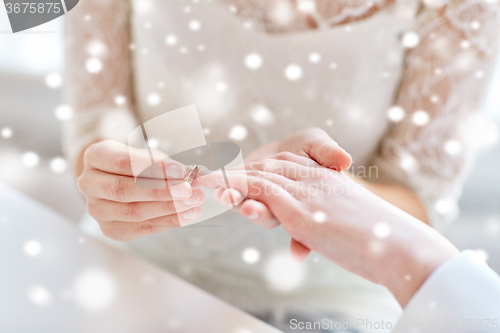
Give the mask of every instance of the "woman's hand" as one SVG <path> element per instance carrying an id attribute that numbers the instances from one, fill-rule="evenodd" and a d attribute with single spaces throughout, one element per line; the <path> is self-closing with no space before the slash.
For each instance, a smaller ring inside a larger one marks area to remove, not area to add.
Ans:
<path id="1" fill-rule="evenodd" d="M 126 241 L 132 240 L 148 234 L 156 233 L 180 226 L 199 217 L 201 213 L 199 206 L 204 202 L 204 193 L 198 188 L 193 189 L 188 183 L 180 181 L 172 187 L 171 183 L 184 178 L 186 170 L 182 164 L 172 161 L 155 163 L 146 178 L 138 178 L 137 182 L 142 186 L 138 186 L 134 177 L 131 162 L 131 156 L 134 162 L 146 166 L 151 164 L 151 158 L 147 152 L 136 149 L 130 149 L 124 144 L 114 141 L 107 140 L 96 143 L 87 148 L 84 155 L 84 168 L 77 182 L 80 191 L 84 196 L 87 202 L 87 210 L 99 223 L 104 234 L 109 237 L 117 240 Z M 159 156 L 156 160 L 163 160 L 165 156 Z"/>
<path id="2" fill-rule="evenodd" d="M 232 188 L 227 190 L 222 174 L 214 173 L 199 179 L 201 184 L 217 183 L 220 188 L 216 193 L 222 202 L 229 203 L 229 192 L 237 202 L 243 199 L 238 190 L 248 189 L 247 197 L 265 204 L 293 238 L 306 247 L 319 253 L 338 265 L 371 281 L 385 285 L 394 295 L 403 307 L 434 269 L 457 254 L 458 250 L 448 241 L 436 231 L 362 187 L 343 174 L 320 166 L 310 159 L 289 153 L 282 153 L 273 157 L 248 163 L 246 167 L 247 171 L 228 171 L 227 176 Z"/>
<path id="3" fill-rule="evenodd" d="M 320 165 L 327 168 L 338 171 L 342 171 L 347 170 L 350 166 L 352 161 L 351 156 L 334 141 L 324 130 L 317 128 L 309 128 L 297 132 L 281 141 L 271 143 L 257 149 L 248 156 L 245 160 L 247 162 L 258 160 L 283 152 L 288 152 L 311 159 Z M 274 228 L 279 226 L 279 222 L 267 208 L 263 203 L 251 199 L 247 199 L 239 206 L 235 210 L 239 212 L 253 222 L 268 229 Z M 308 251 L 297 243 L 293 246 L 299 251 L 301 258 L 307 256 Z"/>

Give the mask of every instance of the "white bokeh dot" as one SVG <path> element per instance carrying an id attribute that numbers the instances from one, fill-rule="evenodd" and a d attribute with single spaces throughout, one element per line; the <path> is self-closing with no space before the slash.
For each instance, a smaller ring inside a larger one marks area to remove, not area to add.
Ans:
<path id="1" fill-rule="evenodd" d="M 322 223 L 325 222 L 327 217 L 325 213 L 321 211 L 318 211 L 313 214 L 313 220 L 318 223 Z"/>
<path id="2" fill-rule="evenodd" d="M 161 100 L 161 98 L 159 94 L 155 93 L 152 93 L 147 96 L 147 103 L 152 106 L 156 106 L 156 105 L 160 104 Z"/>
<path id="3" fill-rule="evenodd" d="M 58 88 L 62 85 L 63 81 L 63 79 L 61 75 L 57 73 L 49 73 L 45 78 L 45 82 L 48 87 L 54 89 Z"/>
<path id="4" fill-rule="evenodd" d="M 89 56 L 96 57 L 101 57 L 105 55 L 107 51 L 107 48 L 105 44 L 98 40 L 91 40 L 86 46 L 86 51 Z"/>
<path id="5" fill-rule="evenodd" d="M 405 115 L 405 112 L 403 108 L 399 106 L 392 106 L 388 111 L 387 115 L 389 119 L 393 122 L 399 122 L 404 119 Z"/>
<path id="6" fill-rule="evenodd" d="M 127 101 L 125 96 L 121 95 L 116 95 L 114 99 L 114 103 L 119 106 L 121 106 L 125 105 Z"/>
<path id="7" fill-rule="evenodd" d="M 336 64 L 338 63 L 330 63 L 329 67 L 331 68 L 329 69 L 336 69 L 338 65 Z"/>
<path id="8" fill-rule="evenodd" d="M 299 65 L 295 64 L 290 64 L 285 68 L 285 72 L 284 73 L 286 78 L 291 81 L 296 81 L 300 79 L 302 77 L 303 73 L 302 69 Z"/>
<path id="9" fill-rule="evenodd" d="M 450 199 L 440 199 L 438 200 L 437 200 L 434 206 L 435 209 L 438 214 L 443 215 L 447 215 L 451 213 L 455 208 L 456 207 L 456 203 L 454 200 Z"/>
<path id="10" fill-rule="evenodd" d="M 67 168 L 67 162 L 64 158 L 60 157 L 56 157 L 51 160 L 50 165 L 52 172 L 59 174 L 59 173 L 63 173 Z"/>
<path id="11" fill-rule="evenodd" d="M 253 264 L 257 263 L 260 259 L 260 253 L 257 249 L 253 248 L 248 248 L 243 251 L 242 256 L 243 261 L 248 264 Z"/>
<path id="12" fill-rule="evenodd" d="M 27 293 L 28 298 L 34 303 L 39 306 L 44 307 L 49 306 L 52 302 L 53 298 L 50 292 L 45 288 L 41 286 L 37 285 L 28 288 Z"/>
<path id="13" fill-rule="evenodd" d="M 415 172 L 417 169 L 418 165 L 417 161 L 413 155 L 407 153 L 403 153 L 400 157 L 400 161 L 399 162 L 401 167 L 408 172 Z"/>
<path id="14" fill-rule="evenodd" d="M 315 11 L 316 9 L 316 5 L 315 1 L 311 0 L 298 0 L 298 9 L 303 12 L 307 13 L 311 13 Z"/>
<path id="15" fill-rule="evenodd" d="M 313 53 L 311 53 L 308 58 L 311 63 L 319 63 L 321 60 L 321 55 L 319 53 L 315 52 Z"/>
<path id="16" fill-rule="evenodd" d="M 200 30 L 201 26 L 201 23 L 200 22 L 196 20 L 193 20 L 189 22 L 189 28 L 194 31 L 196 31 Z"/>
<path id="17" fill-rule="evenodd" d="M 57 107 L 55 111 L 55 115 L 58 120 L 65 121 L 69 119 L 73 116 L 73 112 L 72 108 L 66 105 L 62 105 L 58 107 Z"/>
<path id="18" fill-rule="evenodd" d="M 142 14 L 150 12 L 153 8 L 154 6 L 152 0 L 136 0 L 134 1 L 133 2 L 134 8 L 138 13 Z"/>
<path id="19" fill-rule="evenodd" d="M 250 108 L 249 112 L 252 119 L 252 120 L 258 124 L 265 126 L 271 125 L 275 121 L 275 117 L 274 115 L 266 106 L 262 105 L 255 105 Z"/>
<path id="20" fill-rule="evenodd" d="M 381 223 L 378 223 L 374 226 L 373 231 L 374 235 L 379 238 L 385 238 L 389 236 L 391 232 L 391 228 L 390 227 L 387 223 L 383 222 L 379 222 Z"/>
<path id="21" fill-rule="evenodd" d="M 97 58 L 93 57 L 88 59 L 85 64 L 86 68 L 86 69 L 89 73 L 94 74 L 98 73 L 102 70 L 103 66 L 103 64 L 101 60 Z"/>
<path id="22" fill-rule="evenodd" d="M 159 144 L 159 140 L 155 138 L 148 138 L 148 142 L 147 143 L 150 148 L 154 149 L 158 148 L 160 143 Z"/>
<path id="23" fill-rule="evenodd" d="M 77 303 L 84 308 L 91 311 L 97 311 L 105 309 L 114 301 L 117 290 L 116 282 L 111 275 L 104 271 L 99 269 L 90 269 L 78 276 L 75 282 L 74 288 L 74 292 Z"/>
<path id="24" fill-rule="evenodd" d="M 39 156 L 34 152 L 28 151 L 22 155 L 22 163 L 27 167 L 34 167 L 38 165 L 40 160 Z"/>
<path id="25" fill-rule="evenodd" d="M 468 49 L 472 46 L 471 45 L 470 41 L 466 40 L 463 40 L 460 42 L 460 46 L 464 49 Z"/>
<path id="26" fill-rule="evenodd" d="M 427 112 L 422 110 L 417 110 L 419 111 L 414 112 L 412 116 L 412 120 L 414 124 L 418 126 L 422 126 L 426 125 L 429 121 L 429 116 Z"/>
<path id="27" fill-rule="evenodd" d="M 472 21 L 471 24 L 471 29 L 473 30 L 477 30 L 481 27 L 481 23 L 478 21 Z"/>
<path id="28" fill-rule="evenodd" d="M 165 38 L 165 40 L 166 44 L 170 46 L 176 45 L 178 41 L 178 39 L 175 35 L 171 34 L 169 35 Z"/>
<path id="29" fill-rule="evenodd" d="M 444 146 L 445 151 L 450 155 L 456 155 L 460 153 L 462 149 L 462 146 L 460 142 L 456 140 L 450 140 L 446 142 Z"/>
<path id="30" fill-rule="evenodd" d="M 41 243 L 35 240 L 30 240 L 26 242 L 25 241 L 23 249 L 26 255 L 31 256 L 37 256 L 41 253 L 42 249 Z"/>
<path id="31" fill-rule="evenodd" d="M 215 88 L 218 92 L 225 92 L 227 89 L 227 85 L 226 83 L 221 81 L 221 82 L 216 83 Z"/>
<path id="32" fill-rule="evenodd" d="M 228 137 L 233 140 L 240 141 L 244 140 L 247 136 L 248 134 L 248 130 L 242 125 L 234 125 L 230 130 Z"/>
<path id="33" fill-rule="evenodd" d="M 419 43 L 420 42 L 420 38 L 418 34 L 414 32 L 406 32 L 403 36 L 401 42 L 404 48 L 412 48 L 416 47 Z"/>
<path id="34" fill-rule="evenodd" d="M 257 53 L 251 53 L 246 56 L 244 61 L 247 68 L 254 70 L 260 68 L 262 65 L 263 61 L 261 56 Z"/>
<path id="35" fill-rule="evenodd" d="M 304 265 L 296 262 L 288 253 L 277 253 L 272 255 L 266 263 L 264 271 L 264 275 L 267 282 L 271 288 L 279 292 L 290 292 L 300 287 L 304 280 L 306 271 Z"/>
<path id="36" fill-rule="evenodd" d="M 12 129 L 8 127 L 5 127 L 1 129 L 1 134 L 2 138 L 7 139 L 11 138 L 13 135 L 13 131 Z"/>

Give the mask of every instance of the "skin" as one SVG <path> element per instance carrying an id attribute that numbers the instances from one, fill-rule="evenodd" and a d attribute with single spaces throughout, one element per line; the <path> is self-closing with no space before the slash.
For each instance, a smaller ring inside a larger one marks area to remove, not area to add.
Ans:
<path id="1" fill-rule="evenodd" d="M 292 242 L 292 247 L 303 247 L 317 252 L 336 264 L 371 281 L 386 286 L 393 294 L 403 308 L 428 277 L 437 267 L 460 253 L 447 239 L 430 227 L 366 189 L 346 175 L 323 167 L 308 158 L 289 153 L 281 153 L 268 158 L 247 163 L 245 171 L 227 171 L 230 188 L 226 188 L 226 182 L 219 172 L 204 176 L 199 179 L 200 184 L 217 189 L 215 193 L 217 199 L 223 204 L 230 205 L 229 192 L 237 202 L 242 202 L 241 212 L 245 210 L 244 204 L 250 200 L 254 200 L 264 205 L 296 241 Z M 248 189 L 247 201 L 243 195 Z M 304 251 L 300 249 L 294 252 Z"/>
<path id="2" fill-rule="evenodd" d="M 193 220 L 201 213 L 197 207 L 202 204 L 204 199 L 203 192 L 196 188 L 194 193 L 192 188 L 186 184 L 186 197 L 173 198 L 168 189 L 151 191 L 135 185 L 128 147 L 116 141 L 104 140 L 89 146 L 79 158 L 76 167 L 78 188 L 87 201 L 87 210 L 99 223 L 105 235 L 116 240 L 129 241 L 146 235 L 160 232 L 180 226 L 180 222 Z M 309 158 L 327 168 L 342 172 L 351 166 L 351 156 L 344 150 L 321 129 L 311 128 L 300 131 L 281 141 L 268 144 L 258 149 L 248 156 L 246 161 L 251 161 L 282 152 L 291 152 L 297 155 Z M 376 184 L 351 176 L 354 180 L 381 197 L 423 221 L 427 221 L 425 210 L 417 197 L 412 191 L 397 185 L 385 184 Z M 249 199 L 236 209 L 253 222 L 267 228 L 277 227 L 280 223 L 264 203 Z M 201 201 L 196 204 L 193 196 L 191 204 L 179 209 L 189 208 L 190 218 L 177 214 L 176 205 L 181 207 L 183 201 L 191 198 L 193 192 Z M 305 258 L 309 252 L 307 248 L 292 240 L 292 252 L 298 260 Z M 174 173 L 174 177 L 167 176 L 168 181 L 182 179 L 185 174 L 185 166 L 179 165 L 181 172 Z M 136 152 L 147 166 L 150 157 L 144 152 Z M 155 178 L 164 180 L 164 174 L 159 170 Z M 156 152 L 161 160 L 161 152 Z"/>
<path id="3" fill-rule="evenodd" d="M 106 140 L 95 143 L 88 147 L 77 163 L 78 180 L 77 185 L 87 202 L 87 210 L 99 223 L 104 234 L 113 239 L 123 241 L 130 241 L 146 235 L 160 232 L 178 227 L 184 222 L 192 221 L 200 215 L 199 206 L 204 202 L 204 193 L 200 190 L 180 181 L 177 187 L 180 193 L 170 193 L 172 188 L 164 185 L 165 179 L 169 182 L 184 179 L 186 167 L 173 161 L 166 161 L 166 178 L 160 165 L 150 174 L 153 190 L 136 185 L 131 164 L 131 151 L 134 160 L 146 166 L 150 164 L 150 157 L 146 151 L 130 150 L 126 145 L 116 141 Z M 261 147 L 248 157 L 253 160 L 262 155 L 271 155 L 276 150 L 290 151 L 320 161 L 331 168 L 340 171 L 348 168 L 351 163 L 351 157 L 323 131 L 318 129 L 309 129 L 298 133 L 280 142 Z M 251 200 L 248 204 L 253 204 L 259 213 L 258 224 L 271 228 L 280 225 L 264 204 Z M 154 160 L 161 160 L 167 157 L 157 150 Z M 181 169 L 169 175 L 169 166 L 176 166 Z M 195 197 L 200 199 L 196 204 Z"/>

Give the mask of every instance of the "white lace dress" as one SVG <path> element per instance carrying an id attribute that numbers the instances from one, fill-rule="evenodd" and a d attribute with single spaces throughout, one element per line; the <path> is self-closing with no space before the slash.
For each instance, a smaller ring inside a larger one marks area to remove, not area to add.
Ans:
<path id="1" fill-rule="evenodd" d="M 85 0 L 67 15 L 67 83 L 68 101 L 75 111 L 73 118 L 66 123 L 64 148 L 73 161 L 90 142 L 110 138 L 126 142 L 127 136 L 138 124 L 163 113 L 187 105 L 196 104 L 208 141 L 235 141 L 246 155 L 259 146 L 284 137 L 310 125 L 323 128 L 354 157 L 353 172 L 382 181 L 400 183 L 412 188 L 427 206 L 428 214 L 436 227 L 441 228 L 457 214 L 457 202 L 462 184 L 473 159 L 476 142 L 470 139 L 478 121 L 478 112 L 494 65 L 500 33 L 499 4 L 496 0 L 379 0 L 134 0 Z M 127 244 L 128 248 L 224 299 L 254 313 L 263 313 L 274 308 L 320 311 L 340 317 L 395 321 L 401 310 L 385 289 L 361 280 L 322 259 L 310 258 L 298 268 L 292 265 L 291 274 L 303 278 L 290 281 L 285 274 L 280 288 L 280 272 L 273 272 L 268 263 L 279 260 L 279 254 L 288 251 L 289 238 L 282 229 L 265 231 L 231 212 L 216 219 L 219 228 L 184 228 L 146 237 Z M 262 256 L 257 264 L 249 265 L 240 258 L 246 248 L 256 248 Z"/>

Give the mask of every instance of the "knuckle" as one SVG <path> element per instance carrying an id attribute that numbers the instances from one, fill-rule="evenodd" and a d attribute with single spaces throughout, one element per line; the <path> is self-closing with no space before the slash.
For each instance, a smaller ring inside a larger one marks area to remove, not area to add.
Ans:
<path id="1" fill-rule="evenodd" d="M 118 153 L 113 157 L 113 161 L 112 162 L 114 166 L 118 171 L 122 173 L 126 173 L 130 168 L 130 156 L 127 151 L 122 153 Z"/>
<path id="2" fill-rule="evenodd" d="M 100 225 L 102 233 L 107 237 L 117 240 L 120 238 L 120 234 L 117 230 L 117 228 L 114 228 L 112 224 L 104 223 L 100 224 Z"/>
<path id="3" fill-rule="evenodd" d="M 87 148 L 84 152 L 84 163 L 85 165 L 89 164 L 89 160 L 90 162 L 93 158 L 96 152 L 99 148 L 100 147 L 100 143 L 95 143 L 91 145 L 87 147 Z"/>
<path id="4" fill-rule="evenodd" d="M 125 197 L 125 181 L 123 178 L 119 177 L 114 177 L 112 181 L 110 183 L 109 190 L 113 198 L 118 201 L 124 201 Z"/>
<path id="5" fill-rule="evenodd" d="M 153 199 L 156 201 L 163 201 L 167 199 L 168 197 L 167 193 L 168 191 L 169 190 L 161 189 L 152 189 L 151 191 Z"/>
<path id="6" fill-rule="evenodd" d="M 87 192 L 88 187 L 88 182 L 85 176 L 85 174 L 81 174 L 77 179 L 77 186 L 79 190 L 82 194 Z"/>
<path id="7" fill-rule="evenodd" d="M 164 200 L 163 205 L 164 210 L 167 214 L 176 213 L 176 211 L 175 204 L 171 201 L 165 201 Z"/>
<path id="8" fill-rule="evenodd" d="M 138 203 L 128 203 L 124 205 L 123 210 L 123 215 L 127 220 L 136 221 L 141 221 L 142 219 L 142 212 Z"/>
<path id="9" fill-rule="evenodd" d="M 287 151 L 283 151 L 283 152 L 278 153 L 275 157 L 280 160 L 289 160 L 294 157 L 295 154 L 292 153 Z"/>
<path id="10" fill-rule="evenodd" d="M 95 218 L 97 216 L 98 212 L 98 208 L 95 202 L 93 201 L 88 201 L 86 205 L 86 209 L 89 214 L 93 217 Z"/>
<path id="11" fill-rule="evenodd" d="M 107 237 L 117 241 L 130 241 L 137 238 L 135 235 L 131 234 L 127 234 L 122 228 L 118 227 L 113 223 L 101 223 L 100 225 L 102 233 Z"/>
<path id="12" fill-rule="evenodd" d="M 164 223 L 162 223 L 162 219 L 156 219 L 152 220 L 149 220 L 142 222 L 139 228 L 139 233 L 142 234 L 151 234 L 156 233 L 160 231 L 163 231 L 166 227 Z M 169 218 L 170 217 L 166 217 L 168 222 Z"/>

